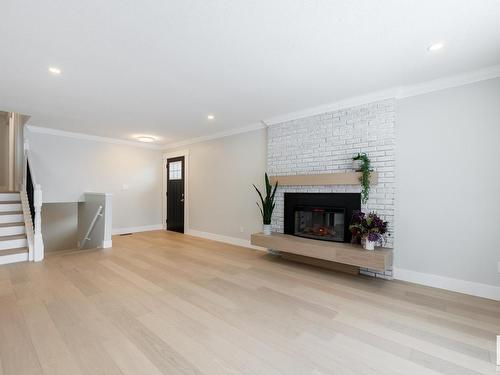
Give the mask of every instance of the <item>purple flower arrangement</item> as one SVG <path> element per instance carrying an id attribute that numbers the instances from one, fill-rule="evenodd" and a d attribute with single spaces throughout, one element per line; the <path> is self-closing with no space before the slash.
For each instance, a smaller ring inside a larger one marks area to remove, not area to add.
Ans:
<path id="1" fill-rule="evenodd" d="M 379 218 L 377 214 L 373 212 L 366 214 L 360 211 L 353 212 L 353 214 L 349 228 L 352 234 L 352 243 L 360 243 L 362 238 L 363 239 L 380 244 L 385 243 L 388 223 Z"/>

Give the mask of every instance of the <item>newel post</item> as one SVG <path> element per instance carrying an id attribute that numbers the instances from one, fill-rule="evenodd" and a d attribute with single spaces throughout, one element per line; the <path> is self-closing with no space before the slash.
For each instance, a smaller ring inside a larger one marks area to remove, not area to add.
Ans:
<path id="1" fill-rule="evenodd" d="M 42 192 L 41 187 L 38 183 L 34 188 L 34 198 L 33 200 L 35 213 L 34 222 L 34 262 L 43 260 L 44 256 L 44 247 L 42 235 L 41 230 L 41 218 L 42 196 Z"/>

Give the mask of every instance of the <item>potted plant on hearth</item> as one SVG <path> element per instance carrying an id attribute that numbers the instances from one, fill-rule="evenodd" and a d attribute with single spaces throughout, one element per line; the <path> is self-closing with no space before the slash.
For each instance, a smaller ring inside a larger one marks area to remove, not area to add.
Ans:
<path id="1" fill-rule="evenodd" d="M 353 213 L 351 224 L 349 228 L 352 234 L 353 241 L 361 241 L 364 249 L 369 250 L 374 250 L 375 245 L 381 245 L 385 243 L 387 231 L 388 223 L 379 218 L 377 214 L 374 212 L 369 213 L 368 215 L 360 211 L 358 211 Z"/>
<path id="2" fill-rule="evenodd" d="M 271 235 L 271 224 L 272 214 L 274 210 L 275 206 L 275 202 L 274 202 L 276 190 L 278 185 L 278 181 L 275 182 L 274 189 L 270 182 L 267 173 L 265 173 L 265 183 L 266 193 L 265 198 L 262 194 L 257 187 L 253 185 L 259 196 L 262 204 L 257 203 L 262 215 L 263 221 L 263 233 L 267 235 Z"/>

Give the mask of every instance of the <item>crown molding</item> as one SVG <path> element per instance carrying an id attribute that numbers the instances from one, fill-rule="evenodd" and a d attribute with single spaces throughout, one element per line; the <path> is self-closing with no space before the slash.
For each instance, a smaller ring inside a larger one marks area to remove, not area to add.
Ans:
<path id="1" fill-rule="evenodd" d="M 124 145 L 135 147 L 145 148 L 152 149 L 160 150 L 164 149 L 164 145 L 153 144 L 149 144 L 138 142 L 119 139 L 99 136 L 74 132 L 65 131 L 57 129 L 42 127 L 31 125 L 26 125 L 29 131 L 36 133 L 70 138 L 91 141 L 105 143 Z"/>
<path id="2" fill-rule="evenodd" d="M 395 98 L 396 92 L 392 89 L 375 92 L 364 95 L 349 98 L 319 106 L 313 107 L 298 111 L 276 116 L 263 120 L 263 123 L 270 126 L 298 119 L 335 111 L 346 108 L 348 108 L 388 99 Z"/>
<path id="3" fill-rule="evenodd" d="M 259 122 L 246 126 L 238 128 L 216 133 L 211 134 L 204 136 L 192 138 L 177 142 L 165 145 L 164 149 L 166 150 L 186 146 L 191 144 L 203 142 L 211 140 L 225 137 L 239 134 L 257 130 L 266 128 L 266 124 Z"/>
<path id="4" fill-rule="evenodd" d="M 428 81 L 417 84 L 399 87 L 396 98 L 399 99 L 420 95 L 436 91 L 444 90 L 450 88 L 457 87 L 482 81 L 500 77 L 500 65 L 495 65 L 486 68 L 446 77 Z"/>
<path id="5" fill-rule="evenodd" d="M 101 142 L 153 149 L 167 150 L 216 139 L 261 129 L 281 123 L 324 113 L 390 99 L 401 99 L 442 90 L 500 77 L 500 65 L 495 65 L 486 68 L 411 85 L 395 87 L 362 95 L 344 99 L 330 103 L 276 116 L 239 128 L 233 129 L 162 145 L 156 144 L 147 144 L 138 142 L 92 135 L 30 125 L 26 125 L 31 132 Z"/>
<path id="6" fill-rule="evenodd" d="M 330 112 L 389 99 L 399 99 L 426 94 L 432 92 L 465 85 L 494 78 L 500 77 L 500 64 L 482 69 L 428 81 L 412 85 L 402 86 L 398 86 L 391 88 L 345 99 L 323 105 L 272 117 L 262 121 L 268 126 L 272 126 L 281 123 Z"/>

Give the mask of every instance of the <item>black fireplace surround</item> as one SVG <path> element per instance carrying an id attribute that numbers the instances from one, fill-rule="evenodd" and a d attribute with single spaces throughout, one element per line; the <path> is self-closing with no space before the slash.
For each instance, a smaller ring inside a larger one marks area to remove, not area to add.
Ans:
<path id="1" fill-rule="evenodd" d="M 358 193 L 284 193 L 284 233 L 307 238 L 329 241 L 340 242 L 351 242 L 351 234 L 349 230 L 349 226 L 353 212 L 361 209 L 361 195 Z"/>

